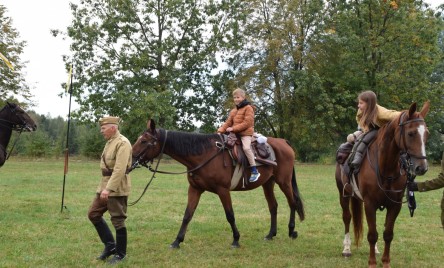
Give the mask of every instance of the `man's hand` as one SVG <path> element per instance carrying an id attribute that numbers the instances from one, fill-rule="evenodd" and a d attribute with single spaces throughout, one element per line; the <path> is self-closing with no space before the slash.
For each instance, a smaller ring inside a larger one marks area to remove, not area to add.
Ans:
<path id="1" fill-rule="evenodd" d="M 105 189 L 105 190 L 102 191 L 100 195 L 100 198 L 104 200 L 108 200 L 109 194 L 110 192 L 109 191 Z"/>

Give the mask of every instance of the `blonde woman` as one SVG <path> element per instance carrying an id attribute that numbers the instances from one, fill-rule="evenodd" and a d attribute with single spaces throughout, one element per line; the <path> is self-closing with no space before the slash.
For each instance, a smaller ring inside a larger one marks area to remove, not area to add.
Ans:
<path id="1" fill-rule="evenodd" d="M 374 130 L 376 130 L 400 115 L 401 112 L 393 110 L 389 110 L 377 104 L 377 99 L 376 94 L 372 91 L 364 91 L 358 95 L 358 109 L 356 117 L 356 120 L 358 124 L 358 128 L 361 132 L 357 136 L 355 132 L 353 136 L 349 135 L 347 139 L 350 142 L 356 142 L 352 152 L 352 156 L 350 160 L 350 167 L 356 170 L 360 166 L 363 156 L 368 144 L 372 141 L 376 134 L 376 132 L 370 133 Z"/>

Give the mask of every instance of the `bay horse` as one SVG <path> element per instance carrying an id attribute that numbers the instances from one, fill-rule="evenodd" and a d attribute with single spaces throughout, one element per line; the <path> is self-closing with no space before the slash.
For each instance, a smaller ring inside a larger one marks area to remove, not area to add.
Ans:
<path id="1" fill-rule="evenodd" d="M 0 168 L 4 164 L 7 159 L 7 147 L 9 143 L 11 136 L 13 130 L 20 132 L 25 131 L 32 131 L 36 130 L 37 126 L 33 120 L 18 104 L 8 102 L 0 111 Z"/>
<path id="2" fill-rule="evenodd" d="M 351 219 L 352 219 L 356 246 L 359 246 L 363 231 L 363 206 L 366 217 L 368 228 L 367 238 L 370 248 L 368 267 L 376 267 L 376 259 L 375 254 L 377 250 L 376 244 L 378 239 L 376 220 L 376 211 L 386 209 L 386 214 L 383 235 L 385 245 L 382 257 L 383 267 L 390 267 L 390 248 L 394 235 L 394 224 L 402 206 L 404 194 L 408 181 L 408 176 L 424 175 L 428 169 L 425 147 L 428 136 L 428 131 L 424 119 L 429 110 L 430 103 L 426 101 L 420 112 L 416 112 L 417 104 L 413 103 L 408 110 L 403 111 L 399 116 L 380 128 L 373 142 L 369 145 L 356 178 L 357 191 L 349 182 L 340 164 L 336 164 L 335 178 L 338 189 L 343 221 L 345 228 L 345 232 L 343 256 L 347 257 L 351 256 L 350 246 L 351 242 L 349 232 Z"/>
<path id="3" fill-rule="evenodd" d="M 147 128 L 137 140 L 133 146 L 133 163 L 140 163 L 145 164 L 157 157 L 161 158 L 162 154 L 168 155 L 185 166 L 187 170 L 187 178 L 189 183 L 188 192 L 188 201 L 180 229 L 176 238 L 170 246 L 172 248 L 180 248 L 180 243 L 184 241 L 186 231 L 198 205 L 202 193 L 206 191 L 217 194 L 223 206 L 227 220 L 231 226 L 233 237 L 232 248 L 240 247 L 239 242 L 240 234 L 236 225 L 230 192 L 231 179 L 235 168 L 229 153 L 224 146 L 221 134 L 202 134 L 156 129 L 154 120 L 148 120 Z M 297 238 L 298 234 L 295 230 L 295 211 L 302 222 L 305 217 L 304 207 L 297 184 L 294 166 L 295 154 L 290 145 L 283 139 L 270 137 L 267 142 L 275 151 L 277 166 L 263 165 L 257 167 L 261 174 L 258 181 L 243 186 L 241 181 L 232 191 L 247 191 L 262 186 L 267 201 L 271 219 L 271 224 L 269 232 L 264 239 L 271 240 L 277 233 L 277 212 L 278 204 L 274 192 L 276 182 L 287 199 L 290 209 L 290 217 L 288 225 L 289 236 L 293 239 Z"/>

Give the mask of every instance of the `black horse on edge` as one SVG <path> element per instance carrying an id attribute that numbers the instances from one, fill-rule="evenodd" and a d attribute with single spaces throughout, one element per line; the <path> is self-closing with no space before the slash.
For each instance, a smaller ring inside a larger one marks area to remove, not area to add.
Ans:
<path id="1" fill-rule="evenodd" d="M 35 131 L 37 127 L 34 121 L 19 105 L 12 103 L 7 102 L 7 103 L 0 111 L 0 167 L 3 166 L 8 157 L 7 156 L 7 147 L 9 143 L 11 136 L 13 130 L 20 132 L 25 131 L 32 132 L 30 131 Z"/>

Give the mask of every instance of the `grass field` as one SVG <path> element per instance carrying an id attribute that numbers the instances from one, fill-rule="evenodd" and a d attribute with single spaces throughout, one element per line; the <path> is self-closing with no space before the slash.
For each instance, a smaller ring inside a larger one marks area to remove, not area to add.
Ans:
<path id="1" fill-rule="evenodd" d="M 269 230 L 269 213 L 261 188 L 247 192 L 232 192 L 236 220 L 241 236 L 239 249 L 231 249 L 232 233 L 217 195 L 204 193 L 180 250 L 169 250 L 169 244 L 174 241 L 180 226 L 186 204 L 188 183 L 184 175 L 157 175 L 147 192 L 139 203 L 129 208 L 128 229 L 128 257 L 121 267 L 367 267 L 368 247 L 365 234 L 361 247 L 352 247 L 353 257 L 342 258 L 343 225 L 336 187 L 333 179 L 334 165 L 308 165 L 296 164 L 298 182 L 306 210 L 306 221 L 297 221 L 299 236 L 296 240 L 290 240 L 287 227 L 289 212 L 285 198 L 277 186 L 276 191 L 279 204 L 278 217 L 278 235 L 271 241 L 262 240 Z M 65 209 L 61 212 L 63 176 L 63 160 L 32 160 L 10 159 L 0 170 L 0 267 L 99 267 L 105 265 L 94 258 L 103 249 L 95 230 L 87 218 L 86 214 L 100 178 L 98 161 L 70 160 L 65 189 Z M 416 194 L 418 208 L 412 218 L 405 203 L 395 226 L 395 236 L 391 250 L 392 267 L 444 267 L 444 237 L 440 222 L 440 204 L 442 190 Z M 147 169 L 137 169 L 132 173 L 133 189 L 130 202 L 138 198 L 151 175 Z M 184 167 L 176 163 L 162 162 L 159 169 L 174 172 L 183 171 Z M 385 211 L 378 212 L 379 250 L 383 250 L 382 234 Z M 441 167 L 433 166 L 426 175 L 416 179 L 421 180 L 435 178 Z M 382 266 L 378 255 L 378 268 Z"/>

